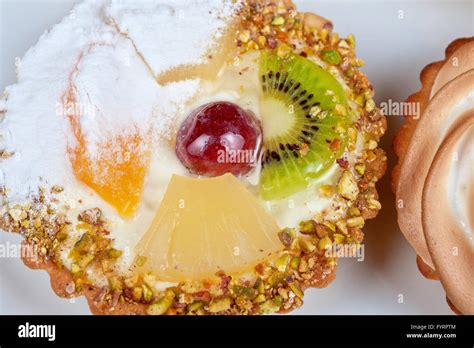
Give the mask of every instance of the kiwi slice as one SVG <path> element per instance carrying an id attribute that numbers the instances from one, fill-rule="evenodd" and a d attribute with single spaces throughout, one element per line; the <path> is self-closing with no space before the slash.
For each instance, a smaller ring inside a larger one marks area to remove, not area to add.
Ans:
<path id="1" fill-rule="evenodd" d="M 328 72 L 307 58 L 293 54 L 281 59 L 274 50 L 266 50 L 261 53 L 259 72 L 263 91 L 260 110 L 262 119 L 263 137 L 262 170 L 260 178 L 260 194 L 265 201 L 283 198 L 307 188 L 311 181 L 326 172 L 342 153 L 346 145 L 345 135 L 350 120 L 345 92 L 339 82 Z"/>

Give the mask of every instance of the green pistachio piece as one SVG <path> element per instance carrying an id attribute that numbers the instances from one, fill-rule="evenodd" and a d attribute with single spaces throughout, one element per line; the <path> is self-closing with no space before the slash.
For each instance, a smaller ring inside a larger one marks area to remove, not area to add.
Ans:
<path id="1" fill-rule="evenodd" d="M 176 295 L 173 289 L 172 288 L 168 288 L 165 292 L 165 295 L 164 296 L 171 299 L 174 299 Z"/>
<path id="2" fill-rule="evenodd" d="M 171 306 L 173 302 L 173 301 L 170 297 L 164 296 L 164 297 L 160 299 L 151 305 L 147 308 L 147 314 L 152 315 L 162 315 L 166 313 Z"/>
<path id="3" fill-rule="evenodd" d="M 283 301 L 282 300 L 281 296 L 276 296 L 272 299 L 268 300 L 264 302 L 260 305 L 260 309 L 262 313 L 269 314 L 277 312 L 281 307 Z"/>
<path id="4" fill-rule="evenodd" d="M 254 300 L 253 302 L 256 303 L 262 303 L 266 301 L 266 298 L 264 294 L 259 294 Z"/>
<path id="5" fill-rule="evenodd" d="M 316 245 L 312 243 L 310 239 L 308 238 L 301 237 L 300 239 L 299 237 L 299 244 L 302 250 L 308 253 L 312 252 L 316 249 Z"/>
<path id="6" fill-rule="evenodd" d="M 265 290 L 265 285 L 263 280 L 261 279 L 263 278 L 257 278 L 257 279 L 253 287 L 255 289 L 256 289 L 258 293 L 263 293 Z"/>
<path id="7" fill-rule="evenodd" d="M 322 58 L 325 62 L 336 65 L 340 64 L 342 60 L 341 55 L 335 50 L 325 50 L 321 52 Z"/>
<path id="8" fill-rule="evenodd" d="M 295 256 L 291 259 L 290 263 L 290 267 L 293 269 L 298 269 L 298 267 L 300 263 L 300 257 L 296 256 Z"/>
<path id="9" fill-rule="evenodd" d="M 238 285 L 233 285 L 232 288 L 233 292 L 238 296 L 241 296 L 251 300 L 254 299 L 257 294 L 257 290 L 251 287 L 247 287 Z"/>
<path id="10" fill-rule="evenodd" d="M 301 299 L 303 299 L 304 294 L 300 287 L 299 287 L 297 283 L 293 282 L 288 284 L 293 293 Z"/>
<path id="11" fill-rule="evenodd" d="M 228 310 L 231 306 L 231 302 L 230 298 L 226 297 L 223 298 L 215 299 L 209 304 L 209 310 L 211 313 L 215 313 L 222 312 Z"/>
<path id="12" fill-rule="evenodd" d="M 290 255 L 286 253 L 284 253 L 277 259 L 276 264 L 277 267 L 280 272 L 285 272 L 285 271 L 290 260 Z"/>
<path id="13" fill-rule="evenodd" d="M 122 256 L 123 252 L 120 250 L 118 250 L 113 248 L 108 250 L 108 257 L 112 259 L 117 259 Z"/>
<path id="14" fill-rule="evenodd" d="M 197 301 L 192 303 L 187 306 L 187 312 L 194 312 L 200 309 L 204 306 L 204 302 L 202 301 Z"/>
<path id="15" fill-rule="evenodd" d="M 301 259 L 298 269 L 299 272 L 303 273 L 307 272 L 309 268 L 308 267 L 308 263 L 305 259 Z"/>
<path id="16" fill-rule="evenodd" d="M 284 228 L 284 229 L 278 232 L 278 236 L 283 245 L 287 247 L 291 246 L 292 243 L 295 237 L 295 230 L 290 228 Z"/>
<path id="17" fill-rule="evenodd" d="M 273 286 L 282 282 L 284 278 L 285 274 L 279 271 L 274 271 L 268 278 L 268 284 Z"/>
<path id="18" fill-rule="evenodd" d="M 154 303 L 148 307 L 147 312 L 150 315 L 160 315 L 165 314 L 172 305 L 175 297 L 175 292 L 171 289 L 167 289 L 165 292 L 164 296 Z"/>
<path id="19" fill-rule="evenodd" d="M 86 254 L 78 260 L 78 265 L 83 269 L 85 269 L 94 259 L 94 255 L 92 254 Z"/>
<path id="20" fill-rule="evenodd" d="M 300 222 L 299 227 L 299 231 L 303 234 L 315 234 L 316 232 L 317 223 L 313 220 L 307 220 L 309 221 L 304 221 Z"/>
<path id="21" fill-rule="evenodd" d="M 138 302 L 141 301 L 143 293 L 143 288 L 141 287 L 134 287 L 133 290 L 133 297 L 134 301 Z"/>
<path id="22" fill-rule="evenodd" d="M 285 19 L 281 16 L 278 16 L 274 17 L 271 24 L 277 26 L 283 25 L 285 23 Z"/>
<path id="23" fill-rule="evenodd" d="M 71 266 L 71 272 L 74 274 L 76 274 L 80 272 L 81 270 L 81 269 L 77 264 L 73 263 Z"/>
<path id="24" fill-rule="evenodd" d="M 318 242 L 318 249 L 322 251 L 330 249 L 332 246 L 332 240 L 327 236 L 326 236 Z"/>
<path id="25" fill-rule="evenodd" d="M 151 289 L 145 284 L 143 284 L 142 287 L 142 297 L 145 302 L 150 302 L 153 298 L 153 293 Z"/>
<path id="26" fill-rule="evenodd" d="M 110 288 L 115 291 L 116 290 L 121 290 L 123 287 L 122 283 L 118 277 L 113 276 L 108 279 Z"/>
<path id="27" fill-rule="evenodd" d="M 334 239 L 337 245 L 338 244 L 343 244 L 346 238 L 343 234 L 334 234 Z"/>

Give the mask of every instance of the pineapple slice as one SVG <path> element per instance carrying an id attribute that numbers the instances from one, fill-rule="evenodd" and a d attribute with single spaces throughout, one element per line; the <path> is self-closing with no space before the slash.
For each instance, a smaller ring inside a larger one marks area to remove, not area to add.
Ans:
<path id="1" fill-rule="evenodd" d="M 218 270 L 223 270 L 228 274 L 247 270 L 254 266 L 261 260 L 270 256 L 283 247 L 277 236 L 279 228 L 275 220 L 261 205 L 256 198 L 231 173 L 219 177 L 198 179 L 182 177 L 174 175 L 170 182 L 165 195 L 150 228 L 138 244 L 135 250 L 138 256 L 146 259 L 142 271 L 152 271 L 165 281 L 178 281 L 186 279 L 198 279 L 214 275 Z"/>

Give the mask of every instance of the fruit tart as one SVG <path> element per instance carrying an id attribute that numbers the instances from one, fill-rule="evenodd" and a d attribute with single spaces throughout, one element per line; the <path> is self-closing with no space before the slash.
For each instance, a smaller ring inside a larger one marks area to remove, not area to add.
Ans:
<path id="1" fill-rule="evenodd" d="M 23 235 L 27 266 L 49 271 L 54 292 L 63 297 L 85 296 L 94 314 L 255 314 L 288 312 L 302 305 L 305 288 L 326 286 L 334 279 L 338 258 L 356 252 L 363 241 L 363 224 L 381 209 L 375 185 L 386 169 L 386 156 L 377 143 L 386 130 L 386 120 L 373 101 L 374 89 L 360 69 L 364 62 L 356 57 L 354 35 L 342 38 L 334 32 L 331 22 L 315 14 L 298 12 L 290 1 L 150 1 L 86 0 L 74 7 L 69 16 L 41 37 L 37 45 L 29 50 L 18 66 L 18 83 L 7 88 L 1 104 L 2 229 Z"/>
<path id="2" fill-rule="evenodd" d="M 400 160 L 393 173 L 392 182 L 397 201 L 398 221 L 401 230 L 417 253 L 417 264 L 422 274 L 431 279 L 439 279 L 446 291 L 448 303 L 456 313 L 474 314 L 474 250 L 473 246 L 474 214 L 474 172 L 473 168 L 474 158 L 474 37 L 455 40 L 447 47 L 445 60 L 426 65 L 421 74 L 422 89 L 409 97 L 407 102 L 419 104 L 420 115 L 409 114 L 394 140 L 394 148 Z"/>

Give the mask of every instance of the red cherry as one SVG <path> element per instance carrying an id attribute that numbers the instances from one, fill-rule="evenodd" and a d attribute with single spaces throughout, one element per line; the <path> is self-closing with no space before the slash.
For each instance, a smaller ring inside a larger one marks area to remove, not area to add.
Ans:
<path id="1" fill-rule="evenodd" d="M 181 162 L 194 174 L 210 176 L 218 176 L 228 172 L 237 175 L 246 174 L 255 166 L 261 146 L 261 127 L 252 112 L 245 111 L 237 105 L 229 102 L 214 102 L 202 106 L 193 111 L 183 123 L 177 134 L 176 153 Z"/>

